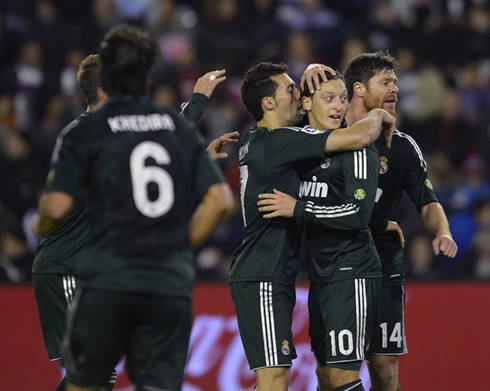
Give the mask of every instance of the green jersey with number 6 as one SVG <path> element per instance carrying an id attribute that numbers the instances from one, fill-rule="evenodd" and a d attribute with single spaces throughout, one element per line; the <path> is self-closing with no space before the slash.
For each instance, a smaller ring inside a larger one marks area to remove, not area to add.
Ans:
<path id="1" fill-rule="evenodd" d="M 88 195 L 87 215 L 90 229 L 88 244 L 79 257 L 80 285 L 96 289 L 190 297 L 194 281 L 193 257 L 189 247 L 189 222 L 195 208 L 211 185 L 225 180 L 216 163 L 211 159 L 198 132 L 174 110 L 162 107 L 145 98 L 116 97 L 110 99 L 87 119 L 63 130 L 53 155 L 54 164 L 49 186 L 51 191 L 60 191 L 76 197 L 86 188 Z"/>

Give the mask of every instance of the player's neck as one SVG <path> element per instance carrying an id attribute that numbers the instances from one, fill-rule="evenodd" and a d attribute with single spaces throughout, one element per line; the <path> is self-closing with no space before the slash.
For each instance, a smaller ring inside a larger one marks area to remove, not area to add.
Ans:
<path id="1" fill-rule="evenodd" d="M 257 126 L 267 128 L 271 130 L 282 127 L 289 126 L 282 118 L 277 118 L 276 116 L 272 115 L 263 115 L 265 116 L 261 120 L 257 122 Z"/>
<path id="2" fill-rule="evenodd" d="M 362 103 L 362 101 L 357 100 L 353 100 L 345 116 L 345 119 L 349 126 L 350 126 L 362 119 L 368 114 L 368 112 Z"/>

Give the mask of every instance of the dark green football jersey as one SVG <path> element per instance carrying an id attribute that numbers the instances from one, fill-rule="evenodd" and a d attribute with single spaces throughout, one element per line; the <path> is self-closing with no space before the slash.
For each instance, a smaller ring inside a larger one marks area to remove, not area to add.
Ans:
<path id="1" fill-rule="evenodd" d="M 368 226 L 375 203 L 379 168 L 379 157 L 375 146 L 371 145 L 363 150 L 334 154 L 320 161 L 310 161 L 304 164 L 301 176 L 300 194 L 301 198 L 297 203 L 294 215 L 306 222 L 307 241 L 310 260 L 309 265 L 309 277 L 311 281 L 323 283 L 358 278 L 381 278 L 381 264 Z"/>
<path id="2" fill-rule="evenodd" d="M 78 195 L 72 210 L 64 224 L 57 230 L 41 238 L 40 244 L 36 250 L 36 254 L 33 264 L 32 273 L 46 273 L 73 274 L 77 274 L 76 259 L 79 253 L 86 243 L 88 232 L 88 223 L 86 217 L 86 200 L 84 195 Z M 69 129 L 88 117 L 91 114 L 86 112 L 79 117 L 67 126 Z M 50 175 L 46 183 L 46 191 L 50 192 Z"/>
<path id="3" fill-rule="evenodd" d="M 382 212 L 387 219 L 399 222 L 398 211 L 404 190 L 415 205 L 418 211 L 426 204 L 438 201 L 427 173 L 427 165 L 419 147 L 412 137 L 395 129 L 390 150 L 386 146 L 384 134 L 379 137 L 375 144 L 379 153 L 381 166 L 378 184 L 380 197 L 378 203 Z M 404 272 L 403 265 L 398 262 L 392 262 L 393 258 L 400 249 L 400 245 L 398 235 L 391 233 L 372 232 L 377 249 L 382 261 L 384 280 L 398 284 L 404 281 Z"/>
<path id="4" fill-rule="evenodd" d="M 90 232 L 87 245 L 79 257 L 80 285 L 97 289 L 131 292 L 138 292 L 189 297 L 193 286 L 195 273 L 189 243 L 189 221 L 196 206 L 211 185 L 224 181 L 221 171 L 206 151 L 202 138 L 193 126 L 171 109 L 164 108 L 146 99 L 134 99 L 127 97 L 117 97 L 109 100 L 84 121 L 64 131 L 54 153 L 55 164 L 50 189 L 77 196 L 85 188 L 88 193 L 87 214 Z"/>
<path id="5" fill-rule="evenodd" d="M 278 128 L 272 131 L 266 128 L 253 127 L 247 134 L 240 149 L 239 157 L 241 205 L 244 223 L 243 242 L 234 253 L 230 273 L 230 282 L 241 281 L 270 281 L 285 284 L 293 284 L 297 273 L 297 259 L 299 243 L 297 222 L 293 219 L 282 218 L 264 219 L 262 213 L 258 211 L 258 194 L 270 192 L 276 189 L 296 197 L 298 196 L 299 182 L 297 167 L 302 160 L 309 158 L 321 159 L 325 156 L 325 144 L 330 131 L 323 133 L 297 127 Z"/>

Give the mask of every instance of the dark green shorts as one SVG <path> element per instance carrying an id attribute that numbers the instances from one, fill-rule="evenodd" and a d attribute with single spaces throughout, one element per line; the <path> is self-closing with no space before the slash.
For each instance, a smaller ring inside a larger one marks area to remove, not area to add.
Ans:
<path id="1" fill-rule="evenodd" d="M 240 335 L 251 370 L 255 370 L 266 367 L 291 366 L 293 359 L 297 357 L 292 336 L 292 316 L 296 298 L 294 285 L 286 286 L 270 282 L 235 282 L 230 284 L 232 297 L 235 305 Z"/>
<path id="2" fill-rule="evenodd" d="M 69 321 L 64 346 L 68 380 L 76 385 L 84 387 L 101 387 L 107 384 L 113 369 L 122 355 L 126 354 L 126 372 L 133 383 L 145 389 L 181 390 L 184 378 L 184 372 L 190 336 L 192 312 L 190 299 L 167 297 L 153 295 L 79 289 L 70 312 Z"/>
<path id="3" fill-rule="evenodd" d="M 379 279 L 361 279 L 347 280 L 325 284 L 311 283 L 308 301 L 310 317 L 310 325 L 309 332 L 312 349 L 319 364 L 346 370 L 359 370 L 363 360 L 368 360 L 370 356 L 370 344 L 375 334 L 379 319 L 381 287 L 382 282 L 380 277 Z"/>
<path id="4" fill-rule="evenodd" d="M 68 305 L 73 299 L 75 293 L 76 283 L 76 279 L 74 275 L 70 274 L 42 274 L 34 273 L 32 276 L 34 291 L 38 307 L 39 317 L 46 347 L 50 360 L 52 361 L 61 359 L 61 344 L 66 328 L 66 317 Z"/>
<path id="5" fill-rule="evenodd" d="M 381 319 L 378 325 L 377 332 L 377 336 L 372 347 L 372 353 L 380 355 L 402 355 L 408 352 L 405 333 L 404 314 L 405 294 L 403 285 L 397 285 L 395 286 L 386 286 L 382 289 L 381 312 Z"/>

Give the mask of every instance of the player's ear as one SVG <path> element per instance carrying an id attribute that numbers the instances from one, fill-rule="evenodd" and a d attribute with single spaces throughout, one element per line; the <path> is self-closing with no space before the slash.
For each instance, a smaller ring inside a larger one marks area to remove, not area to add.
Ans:
<path id="1" fill-rule="evenodd" d="M 275 101 L 273 97 L 267 97 L 267 96 L 262 99 L 262 106 L 263 106 L 265 110 L 269 111 L 274 109 L 275 107 Z"/>
<path id="2" fill-rule="evenodd" d="M 354 97 L 355 96 L 359 96 L 357 97 L 363 98 L 365 94 L 365 90 L 366 88 L 364 83 L 359 82 L 355 82 L 353 86 Z"/>
<path id="3" fill-rule="evenodd" d="M 105 92 L 101 87 L 98 87 L 96 90 L 97 98 L 99 102 L 103 102 L 107 100 L 108 98 L 107 94 Z"/>
<path id="4" fill-rule="evenodd" d="M 304 109 L 304 110 L 308 112 L 312 110 L 312 97 L 308 97 L 304 96 L 303 98 L 302 96 L 302 105 Z"/>

